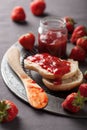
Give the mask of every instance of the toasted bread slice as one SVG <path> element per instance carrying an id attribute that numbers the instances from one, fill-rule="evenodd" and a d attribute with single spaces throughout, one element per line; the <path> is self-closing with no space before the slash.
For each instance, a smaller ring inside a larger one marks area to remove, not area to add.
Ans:
<path id="1" fill-rule="evenodd" d="M 58 76 L 56 73 L 56 75 L 50 72 L 43 68 L 38 64 L 34 62 L 32 62 L 29 60 L 26 59 L 28 58 L 24 59 L 24 64 L 25 68 L 36 71 L 37 72 L 43 77 L 49 79 L 54 79 L 59 77 L 59 73 Z M 62 76 L 62 79 L 66 79 L 73 76 L 77 71 L 78 69 L 78 62 L 71 59 L 68 59 L 68 62 L 70 62 L 70 72 L 67 73 Z"/>
<path id="2" fill-rule="evenodd" d="M 81 71 L 78 69 L 78 72 L 77 70 L 76 74 L 71 77 L 67 79 L 62 79 L 61 83 L 62 82 L 61 84 L 55 85 L 53 82 L 53 80 L 45 79 L 43 78 L 42 80 L 43 82 L 46 86 L 48 88 L 51 90 L 58 91 L 65 91 L 70 90 L 78 86 L 82 83 L 83 79 L 83 75 Z"/>

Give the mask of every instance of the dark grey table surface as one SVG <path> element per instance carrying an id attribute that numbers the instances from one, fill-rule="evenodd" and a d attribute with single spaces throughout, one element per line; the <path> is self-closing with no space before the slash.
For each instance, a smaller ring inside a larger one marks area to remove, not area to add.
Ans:
<path id="1" fill-rule="evenodd" d="M 3 99 L 8 99 L 14 101 L 17 105 L 19 109 L 19 113 L 16 119 L 10 123 L 0 124 L 0 130 L 54 130 L 65 130 L 87 130 L 87 119 L 81 119 L 69 118 L 48 113 L 44 111 L 38 111 L 34 109 L 32 109 L 29 105 L 19 98 L 12 93 L 8 88 L 4 82 L 2 77 L 0 73 L 0 100 Z M 31 14 L 29 7 L 30 0 L 0 0 L 0 64 L 5 53 L 8 49 L 11 46 L 18 40 L 19 36 L 25 33 L 32 31 L 37 37 L 37 32 L 39 24 L 40 19 L 42 19 L 42 17 L 36 17 Z M 52 1 L 50 0 L 46 0 L 47 6 L 46 10 L 45 11 L 45 16 L 54 15 L 63 17 L 69 15 L 67 16 L 71 16 L 77 21 L 78 25 L 82 24 L 86 26 L 87 26 L 87 0 L 56 0 Z M 18 5 L 20 5 L 24 7 L 27 16 L 26 23 L 27 24 L 18 24 L 13 22 L 10 17 L 11 12 L 13 8 L 14 7 Z"/>

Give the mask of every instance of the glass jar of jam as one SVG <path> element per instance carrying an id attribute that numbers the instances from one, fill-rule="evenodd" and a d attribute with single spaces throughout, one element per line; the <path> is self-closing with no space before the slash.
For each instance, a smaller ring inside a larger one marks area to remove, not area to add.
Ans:
<path id="1" fill-rule="evenodd" d="M 40 27 L 38 29 L 38 47 L 39 53 L 48 53 L 54 56 L 60 57 L 64 57 L 66 54 L 67 38 L 67 32 L 66 25 L 64 19 L 57 17 L 47 17 L 43 18 L 40 22 Z"/>

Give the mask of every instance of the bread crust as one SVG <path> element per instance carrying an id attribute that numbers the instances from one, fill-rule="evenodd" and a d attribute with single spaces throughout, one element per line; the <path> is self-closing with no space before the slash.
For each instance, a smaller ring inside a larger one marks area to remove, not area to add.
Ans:
<path id="1" fill-rule="evenodd" d="M 83 79 L 83 75 L 81 71 L 80 70 L 79 68 L 78 70 L 75 75 L 74 75 L 71 77 L 67 79 L 62 79 L 62 83 L 58 85 L 53 84 L 53 82 L 48 79 L 43 78 L 42 80 L 46 87 L 50 89 L 50 90 L 57 91 L 65 91 L 70 90 L 78 86 L 82 83 Z"/>

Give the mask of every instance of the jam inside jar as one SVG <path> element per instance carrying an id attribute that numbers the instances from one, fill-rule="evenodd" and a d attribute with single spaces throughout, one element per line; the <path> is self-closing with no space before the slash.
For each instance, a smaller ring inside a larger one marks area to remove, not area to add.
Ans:
<path id="1" fill-rule="evenodd" d="M 38 49 L 39 53 L 48 53 L 54 56 L 60 57 L 64 57 L 66 54 L 67 38 L 67 31 L 65 22 L 62 18 L 54 17 L 45 17 L 47 18 L 43 18 L 40 22 L 40 27 L 38 29 Z"/>

